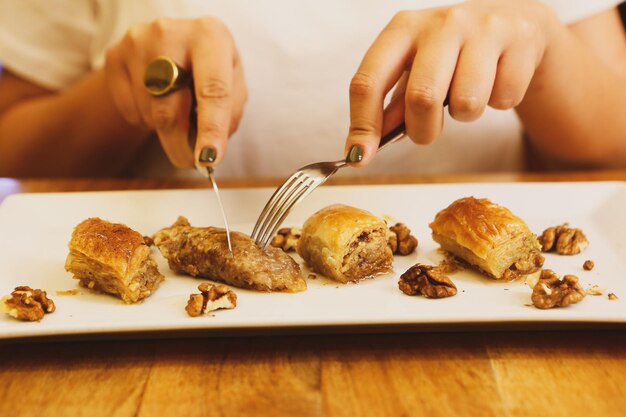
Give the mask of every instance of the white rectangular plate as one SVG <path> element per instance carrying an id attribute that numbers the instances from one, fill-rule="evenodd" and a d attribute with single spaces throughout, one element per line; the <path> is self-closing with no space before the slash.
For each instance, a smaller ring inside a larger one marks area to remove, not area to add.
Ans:
<path id="1" fill-rule="evenodd" d="M 215 198 L 210 190 L 182 190 L 25 194 L 10 196 L 0 206 L 0 295 L 9 294 L 15 286 L 25 285 L 46 290 L 57 306 L 57 311 L 38 322 L 21 322 L 0 314 L 0 339 L 55 335 L 112 334 L 134 332 L 162 332 L 193 329 L 238 330 L 257 329 L 270 333 L 277 330 L 313 328 L 320 332 L 338 326 L 358 327 L 395 325 L 422 326 L 456 325 L 468 327 L 519 323 L 561 325 L 568 323 L 626 323 L 626 184 L 618 182 L 590 183 L 525 183 L 322 187 L 295 209 L 285 222 L 284 226 L 297 226 L 318 209 L 334 203 L 343 203 L 366 209 L 380 216 L 390 216 L 407 224 L 420 241 L 417 253 L 406 257 L 395 257 L 394 272 L 355 284 L 341 285 L 322 278 L 308 281 L 308 290 L 299 294 L 261 293 L 238 289 L 238 307 L 233 310 L 222 310 L 203 317 L 190 318 L 184 310 L 189 294 L 195 292 L 200 279 L 173 274 L 160 254 L 156 253 L 160 270 L 167 278 L 155 293 L 141 304 L 126 305 L 112 296 L 91 293 L 83 288 L 75 296 L 59 296 L 56 292 L 80 287 L 64 268 L 67 246 L 74 226 L 86 218 L 98 216 L 109 221 L 123 223 L 147 236 L 174 222 L 178 215 L 184 215 L 196 226 L 223 225 Z M 436 264 L 442 259 L 427 227 L 437 212 L 456 199 L 470 195 L 487 198 L 510 209 L 525 220 L 533 231 L 540 233 L 547 227 L 567 222 L 583 229 L 591 243 L 582 254 L 575 256 L 546 255 L 546 266 L 561 274 L 577 274 L 585 288 L 595 284 L 607 291 L 601 296 L 587 296 L 581 303 L 565 308 L 541 310 L 529 306 L 531 289 L 522 282 L 496 282 L 470 271 L 461 271 L 450 276 L 458 287 L 458 294 L 451 298 L 435 300 L 404 295 L 397 287 L 399 275 L 416 262 Z M 248 233 L 273 189 L 225 189 L 222 196 L 233 229 Z M 586 259 L 595 260 L 596 268 L 585 272 L 581 266 Z M 613 302 L 607 299 L 608 291 L 623 297 Z"/>

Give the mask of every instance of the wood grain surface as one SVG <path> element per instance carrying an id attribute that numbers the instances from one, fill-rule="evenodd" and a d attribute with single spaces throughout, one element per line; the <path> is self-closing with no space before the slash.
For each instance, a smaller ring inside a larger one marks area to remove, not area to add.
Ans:
<path id="1" fill-rule="evenodd" d="M 55 341 L 34 339 L 0 343 L 0 416 L 312 416 L 622 416 L 626 415 L 626 332 L 621 327 L 607 330 L 533 331 L 499 331 L 339 334 L 228 337 L 202 336 L 172 339 Z M 0 199 L 17 192 L 77 191 L 91 190 L 206 187 L 205 181 L 150 180 L 22 180 L 0 179 Z M 404 182 L 626 180 L 626 171 L 566 174 L 484 175 L 404 179 L 378 179 L 375 183 Z M 270 185 L 278 182 L 223 181 L 224 187 Z"/>

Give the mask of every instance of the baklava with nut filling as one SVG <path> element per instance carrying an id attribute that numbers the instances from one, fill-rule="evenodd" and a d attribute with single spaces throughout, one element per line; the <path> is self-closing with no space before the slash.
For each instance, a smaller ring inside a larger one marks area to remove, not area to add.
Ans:
<path id="1" fill-rule="evenodd" d="M 69 245 L 70 252 L 66 260 L 65 269 L 73 274 L 75 279 L 79 280 L 80 285 L 94 290 L 111 294 L 119 297 L 126 303 L 137 303 L 152 294 L 163 280 L 164 276 L 159 273 L 156 262 L 153 257 L 141 234 L 122 224 L 116 224 L 97 218 L 90 218 L 77 225 L 73 232 Z"/>
<path id="2" fill-rule="evenodd" d="M 234 231 L 230 233 L 233 253 L 230 253 L 225 229 L 213 227 L 193 227 L 185 217 L 180 216 L 174 224 L 157 232 L 153 238 L 155 244 L 166 259 L 171 269 L 197 277 L 201 277 L 223 282 L 237 287 L 263 291 L 297 292 L 306 290 L 306 283 L 302 277 L 299 265 L 288 255 L 280 249 L 273 247 L 261 248 L 247 235 Z"/>
<path id="3" fill-rule="evenodd" d="M 443 249 L 492 278 L 511 280 L 519 276 L 536 272 L 543 264 L 543 258 L 540 253 L 541 248 L 536 235 L 531 232 L 525 222 L 506 208 L 493 203 L 487 199 L 477 199 L 473 197 L 468 197 L 457 200 L 436 215 L 435 219 L 430 225 L 433 239 L 440 244 Z"/>
<path id="4" fill-rule="evenodd" d="M 389 229 L 383 220 L 364 210 L 344 205 L 333 205 L 320 210 L 311 216 L 304 224 L 297 248 L 297 252 L 314 271 L 337 281 L 344 283 L 354 281 L 390 271 L 394 255 L 388 245 Z"/>

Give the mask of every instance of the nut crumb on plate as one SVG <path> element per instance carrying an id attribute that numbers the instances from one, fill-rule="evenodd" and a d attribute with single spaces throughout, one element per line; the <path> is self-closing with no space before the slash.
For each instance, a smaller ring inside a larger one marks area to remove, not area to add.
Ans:
<path id="1" fill-rule="evenodd" d="M 539 241 L 542 246 L 542 251 L 546 252 L 555 251 L 561 255 L 574 255 L 578 254 L 587 247 L 589 243 L 587 238 L 580 228 L 570 228 L 568 224 L 566 223 L 559 226 L 547 228 L 539 238 Z"/>
<path id="2" fill-rule="evenodd" d="M 454 283 L 445 274 L 441 269 L 435 266 L 425 265 L 418 263 L 410 268 L 404 273 L 401 276 L 398 284 L 401 291 L 408 295 L 423 295 L 428 298 L 443 298 L 456 295 L 457 289 Z"/>
<path id="3" fill-rule="evenodd" d="M 198 287 L 202 294 L 191 294 L 185 309 L 190 316 L 195 317 L 220 309 L 232 309 L 236 307 L 237 295 L 226 286 L 221 284 L 215 285 L 207 283 L 201 283 Z"/>
<path id="4" fill-rule="evenodd" d="M 55 294 L 59 296 L 72 296 L 80 294 L 80 291 L 77 289 L 69 289 L 71 290 L 66 290 L 56 291 Z"/>
<path id="5" fill-rule="evenodd" d="M 596 296 L 603 295 L 605 291 L 597 285 L 593 285 L 586 290 L 586 294 L 589 295 Z"/>
<path id="6" fill-rule="evenodd" d="M 595 265 L 594 261 L 590 260 L 586 260 L 583 264 L 583 269 L 587 271 L 591 271 L 594 267 Z"/>
<path id="7" fill-rule="evenodd" d="M 612 300 L 618 300 L 619 298 L 616 294 L 612 293 L 609 293 L 608 296 L 608 300 L 614 301 Z"/>
<path id="8" fill-rule="evenodd" d="M 543 269 L 537 283 L 534 287 L 532 292 L 531 299 L 535 307 L 542 309 L 547 309 L 555 307 L 565 307 L 571 304 L 577 303 L 585 297 L 585 292 L 578 282 L 578 278 L 573 275 L 565 275 L 561 281 L 558 276 L 554 271 L 547 269 Z"/>
<path id="9" fill-rule="evenodd" d="M 3 297 L 0 301 L 0 309 L 9 315 L 19 320 L 28 321 L 38 321 L 42 319 L 45 314 L 54 312 L 56 307 L 53 301 L 47 297 L 46 291 L 38 289 L 33 289 L 27 286 L 18 286 L 10 295 Z"/>

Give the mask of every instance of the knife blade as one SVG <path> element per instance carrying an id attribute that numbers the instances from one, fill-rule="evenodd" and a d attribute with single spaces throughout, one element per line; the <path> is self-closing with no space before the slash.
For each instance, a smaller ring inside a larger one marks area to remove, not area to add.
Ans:
<path id="1" fill-rule="evenodd" d="M 220 195 L 218 186 L 213 174 L 215 170 L 211 167 L 198 167 L 198 170 L 205 175 L 206 175 L 211 183 L 220 208 L 226 232 L 227 240 L 229 251 L 232 257 L 234 257 L 234 253 L 232 247 L 232 243 L 230 234 L 230 230 L 227 218 L 223 204 Z"/>
<path id="2" fill-rule="evenodd" d="M 189 87 L 192 101 L 189 117 L 189 128 L 187 134 L 187 140 L 192 150 L 195 148 L 197 136 L 197 102 L 193 86 L 193 78 L 191 74 L 176 64 L 171 58 L 165 56 L 161 56 L 153 60 L 146 71 L 144 78 L 144 85 L 149 93 L 157 97 L 166 95 L 183 87 Z M 213 176 L 213 167 L 202 167 L 196 163 L 196 169 L 210 180 L 218 202 L 226 231 L 228 246 L 230 254 L 234 257 L 229 226 L 217 184 Z M 0 65 L 0 74 L 2 69 Z"/>

